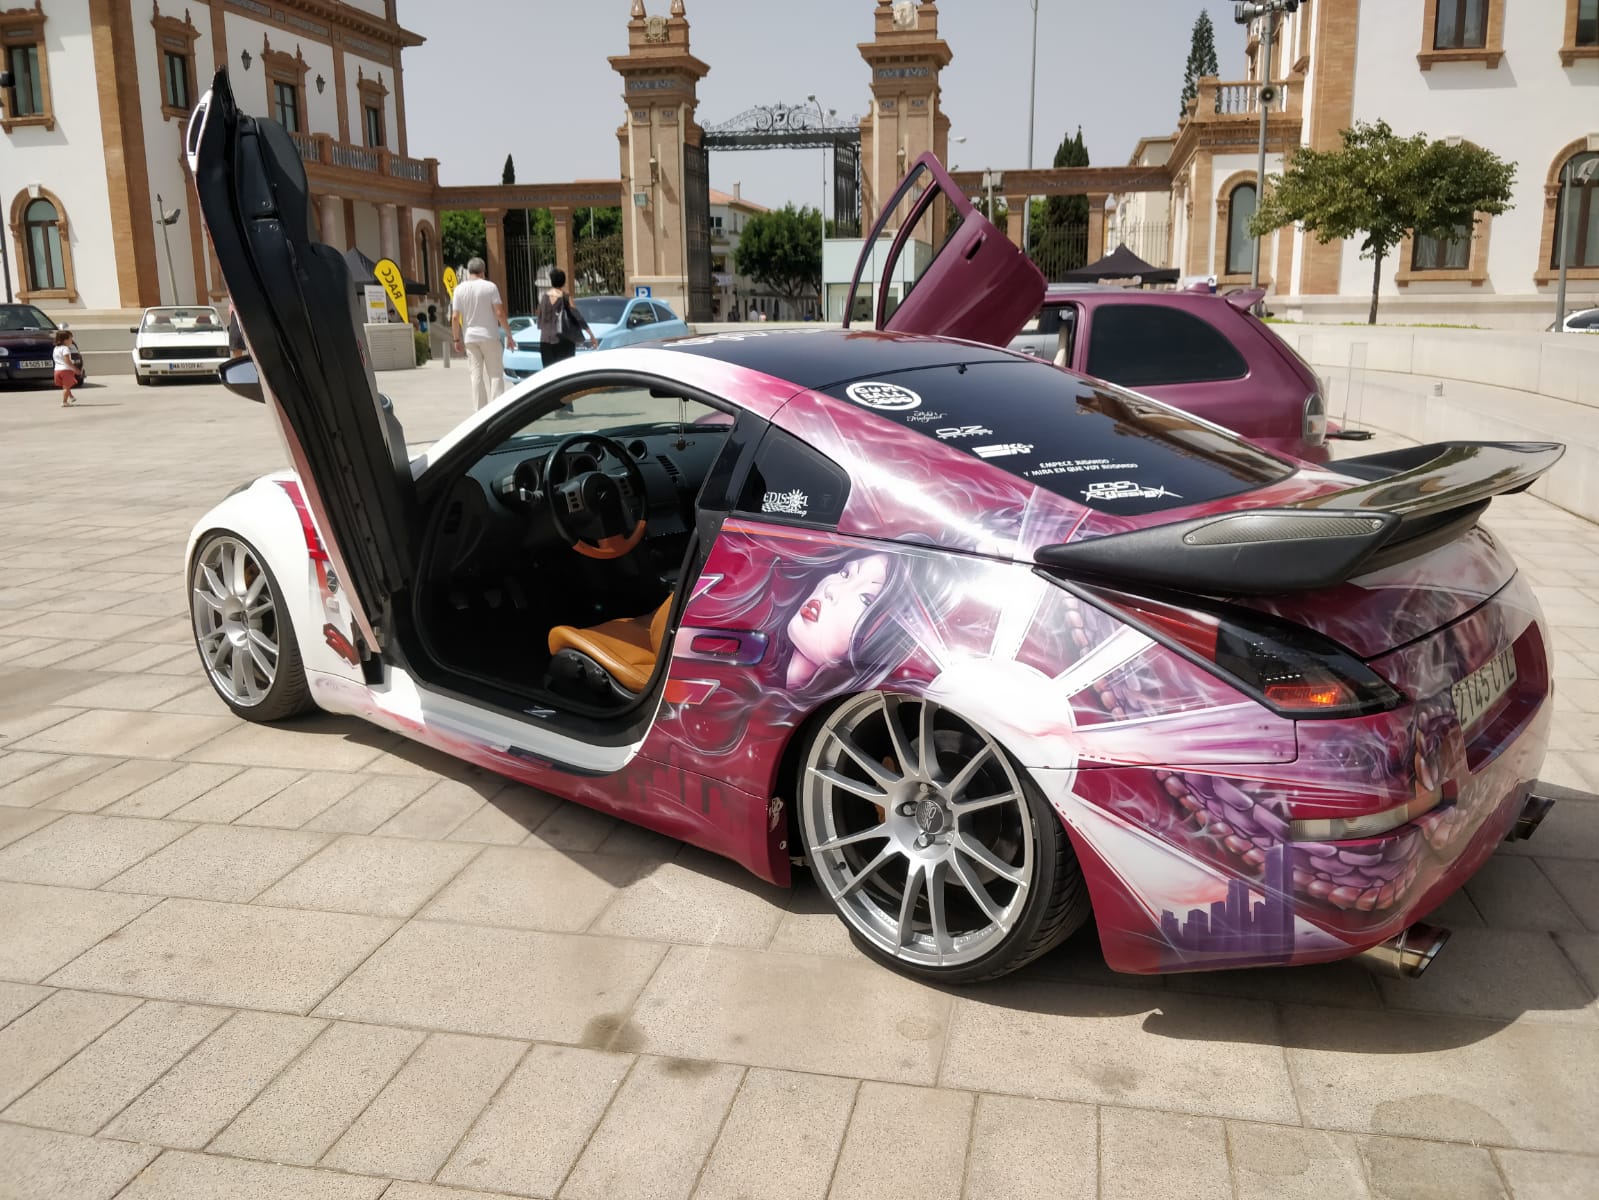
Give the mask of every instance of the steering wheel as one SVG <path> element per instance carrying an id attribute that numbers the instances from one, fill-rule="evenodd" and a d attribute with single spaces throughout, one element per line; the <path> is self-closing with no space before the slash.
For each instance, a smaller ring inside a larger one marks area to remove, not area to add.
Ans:
<path id="1" fill-rule="evenodd" d="M 557 533 L 578 553 L 594 559 L 617 559 L 634 550 L 645 532 L 646 487 L 643 474 L 633 457 L 618 443 L 603 435 L 580 433 L 566 437 L 553 447 L 544 464 L 543 475 L 550 502 L 550 516 Z M 573 473 L 574 451 L 580 448 L 597 448 L 593 466 Z M 607 454 L 622 463 L 621 469 L 607 471 L 600 465 Z"/>

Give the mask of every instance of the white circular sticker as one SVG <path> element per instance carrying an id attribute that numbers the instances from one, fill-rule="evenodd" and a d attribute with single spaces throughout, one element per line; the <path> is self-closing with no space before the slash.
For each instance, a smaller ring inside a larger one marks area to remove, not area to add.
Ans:
<path id="1" fill-rule="evenodd" d="M 846 394 L 850 400 L 868 408 L 885 411 L 904 411 L 918 408 L 923 401 L 915 391 L 894 384 L 882 382 L 857 382 L 846 387 Z"/>

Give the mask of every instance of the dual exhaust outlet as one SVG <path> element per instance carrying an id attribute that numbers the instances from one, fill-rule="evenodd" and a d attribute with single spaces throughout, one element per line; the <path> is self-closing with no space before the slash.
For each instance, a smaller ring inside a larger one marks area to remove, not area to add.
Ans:
<path id="1" fill-rule="evenodd" d="M 1372 972 L 1388 976 L 1411 979 L 1419 978 L 1433 962 L 1450 937 L 1449 930 L 1419 922 L 1365 951 L 1357 957 Z M 1516 841 L 1529 839 L 1553 807 L 1557 799 L 1580 797 L 1582 793 L 1539 781 L 1534 784 L 1505 840 Z"/>

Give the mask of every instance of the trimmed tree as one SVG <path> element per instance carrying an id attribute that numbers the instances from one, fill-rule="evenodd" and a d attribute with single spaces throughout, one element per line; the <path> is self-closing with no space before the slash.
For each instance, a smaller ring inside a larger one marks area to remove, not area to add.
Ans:
<path id="1" fill-rule="evenodd" d="M 1198 98 L 1198 80 L 1203 77 L 1216 77 L 1219 73 L 1219 63 L 1216 52 L 1214 27 L 1207 10 L 1202 10 L 1194 24 L 1191 36 L 1191 46 L 1186 66 L 1181 101 L 1180 121 L 1186 116 L 1189 104 Z"/>
<path id="2" fill-rule="evenodd" d="M 1089 219 L 1089 203 L 1086 195 L 1052 196 L 1033 203 L 1029 215 L 1031 223 L 1029 234 L 1031 256 L 1050 276 L 1085 265 L 1086 231 Z M 1080 125 L 1075 134 L 1064 137 L 1053 157 L 1053 167 L 1083 167 L 1091 165 Z"/>
<path id="3" fill-rule="evenodd" d="M 472 257 L 487 258 L 487 247 L 484 218 L 479 210 L 450 210 L 443 213 L 440 219 L 440 238 L 442 251 L 446 265 L 455 268 L 461 267 Z"/>
<path id="4" fill-rule="evenodd" d="M 821 241 L 821 216 L 817 209 L 807 207 L 797 208 L 790 202 L 783 209 L 752 215 L 745 224 L 735 251 L 734 260 L 737 271 L 792 301 L 815 297 L 820 290 L 822 278 Z"/>
<path id="5" fill-rule="evenodd" d="M 1410 234 L 1446 239 L 1470 236 L 1480 214 L 1497 215 L 1509 209 L 1516 165 L 1472 144 L 1430 140 L 1422 133 L 1400 138 L 1384 121 L 1359 123 L 1342 133 L 1343 148 L 1329 151 L 1297 149 L 1283 175 L 1270 177 L 1266 198 L 1249 225 L 1256 238 L 1293 223 L 1323 243 L 1362 236 L 1361 256 L 1375 260 L 1368 323 L 1375 325 L 1383 260 Z"/>

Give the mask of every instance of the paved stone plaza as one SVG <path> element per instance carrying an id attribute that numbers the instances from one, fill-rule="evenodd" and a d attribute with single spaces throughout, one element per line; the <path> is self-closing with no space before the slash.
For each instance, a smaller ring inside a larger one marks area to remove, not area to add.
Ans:
<path id="1" fill-rule="evenodd" d="M 208 384 L 138 389 L 126 378 L 86 388 L 73 412 L 50 391 L 0 393 L 0 1198 L 464 1200 L 500 1196 L 990 1198 L 1595 1197 L 1599 1184 L 1599 802 L 1561 804 L 1531 842 L 1505 848 L 1438 917 L 1456 936 L 1422 982 L 1379 981 L 1355 965 L 1141 979 L 1107 973 L 1090 932 L 1006 982 L 956 993 L 911 983 L 863 958 L 808 885 L 783 893 L 710 856 L 541 795 L 354 721 L 324 717 L 271 728 L 236 721 L 212 695 L 190 641 L 181 558 L 191 522 L 232 487 L 282 461 L 265 412 Z M 1553 627 L 1558 691 L 1547 779 L 1599 791 L 1599 528 L 1522 495 L 1494 502 L 1490 524 L 1514 546 Z M 461 366 L 382 376 L 415 443 L 436 437 L 468 411 Z"/>

